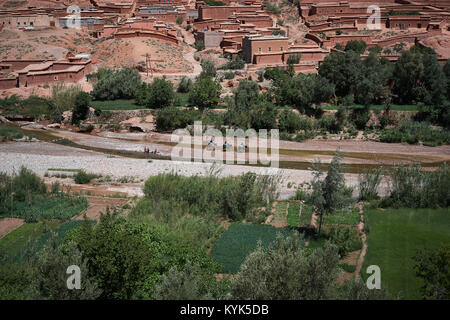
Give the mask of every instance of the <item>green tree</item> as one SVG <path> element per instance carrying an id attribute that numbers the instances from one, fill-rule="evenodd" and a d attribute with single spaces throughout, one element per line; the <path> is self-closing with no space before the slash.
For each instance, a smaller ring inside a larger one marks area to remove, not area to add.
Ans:
<path id="1" fill-rule="evenodd" d="M 62 121 L 62 115 L 64 111 L 72 110 L 75 105 L 75 99 L 79 92 L 81 92 L 81 85 L 68 85 L 62 82 L 58 82 L 52 86 L 51 91 L 51 102 L 53 109 L 50 113 L 52 118 L 57 121 Z"/>
<path id="2" fill-rule="evenodd" d="M 101 292 L 97 283 L 90 272 L 86 260 L 73 242 L 69 242 L 66 246 L 59 246 L 56 235 L 52 233 L 52 236 L 49 245 L 37 256 L 35 264 L 36 268 L 31 286 L 31 296 L 33 299 L 54 300 L 95 299 L 100 296 Z M 75 289 L 71 290 L 67 288 L 67 280 L 69 276 L 66 272 L 67 268 L 72 265 L 79 266 L 81 273 L 81 289 Z"/>
<path id="3" fill-rule="evenodd" d="M 259 93 L 259 87 L 257 83 L 253 81 L 246 79 L 241 79 L 236 89 L 233 93 L 235 106 L 240 110 L 249 110 L 254 104 L 258 103 Z"/>
<path id="4" fill-rule="evenodd" d="M 441 299 L 450 300 L 450 244 L 446 244 L 435 250 L 426 250 L 428 251 L 421 250 L 417 252 L 413 259 L 415 262 L 415 267 L 416 275 L 424 281 L 424 283 L 421 289 L 423 299 Z"/>
<path id="5" fill-rule="evenodd" d="M 206 274 L 202 273 L 199 267 L 194 265 L 188 261 L 184 267 L 180 268 L 175 266 L 171 267 L 167 273 L 163 275 L 159 283 L 155 287 L 155 291 L 153 298 L 157 300 L 208 300 L 220 298 L 224 298 L 228 288 L 228 280 L 217 281 L 214 274 Z"/>
<path id="6" fill-rule="evenodd" d="M 170 106 L 173 103 L 175 96 L 173 85 L 170 81 L 168 81 L 164 78 L 155 78 L 152 83 L 147 85 L 143 84 L 136 94 L 136 100 L 138 104 L 143 104 L 150 108 L 154 108 L 158 109 Z"/>
<path id="7" fill-rule="evenodd" d="M 106 69 L 102 68 L 95 73 L 90 75 L 89 79 L 94 82 L 93 90 L 91 94 L 95 100 L 131 99 L 135 97 L 136 90 L 140 87 L 141 79 L 139 72 L 130 68 L 125 68 L 118 70 Z"/>
<path id="8" fill-rule="evenodd" d="M 182 93 L 186 93 L 190 92 L 191 88 L 192 88 L 193 84 L 191 79 L 185 76 L 184 75 L 180 82 L 177 88 L 177 92 Z"/>
<path id="9" fill-rule="evenodd" d="M 299 234 L 283 239 L 280 235 L 270 247 L 264 248 L 259 244 L 254 252 L 249 254 L 242 265 L 239 272 L 231 283 L 231 295 L 233 299 L 268 300 L 302 300 L 331 299 L 334 294 L 333 281 L 337 278 L 339 257 L 336 247 L 327 242 L 323 248 L 316 249 L 312 253 L 302 247 Z"/>
<path id="10" fill-rule="evenodd" d="M 320 66 L 318 71 L 320 76 L 326 78 L 329 82 L 335 86 L 336 95 L 341 97 L 346 96 L 355 92 L 355 88 L 358 83 L 362 64 L 360 55 L 352 50 L 350 50 L 343 54 L 339 52 L 333 52 L 326 57 Z"/>
<path id="11" fill-rule="evenodd" d="M 218 104 L 220 100 L 221 87 L 218 81 L 209 76 L 199 76 L 196 80 L 189 94 L 189 102 L 196 106 L 202 110 L 214 106 Z"/>
<path id="12" fill-rule="evenodd" d="M 398 97 L 398 103 L 407 104 L 417 100 L 421 96 L 423 96 L 423 87 L 420 86 L 420 82 L 424 75 L 424 67 L 421 54 L 417 52 L 414 53 L 410 51 L 404 51 L 395 65 L 394 73 L 394 84 L 393 91 Z"/>
<path id="13" fill-rule="evenodd" d="M 320 218 L 319 223 L 318 236 L 320 238 L 324 214 L 333 214 L 337 210 L 349 205 L 352 201 L 352 189 L 345 187 L 345 178 L 342 171 L 341 158 L 337 150 L 330 164 L 326 177 L 322 179 L 323 174 L 319 168 L 320 163 L 315 164 L 315 169 L 313 172 L 312 191 L 308 201 L 314 206 L 316 213 Z"/>
<path id="14" fill-rule="evenodd" d="M 81 120 L 85 120 L 87 117 L 89 113 L 89 107 L 91 100 L 91 98 L 89 94 L 84 92 L 80 92 L 75 96 L 74 107 L 72 114 L 72 124 L 78 124 Z"/>
<path id="15" fill-rule="evenodd" d="M 210 59 L 202 59 L 201 63 L 202 71 L 200 75 L 200 76 L 204 76 L 215 77 L 217 73 L 217 71 L 214 62 Z"/>
<path id="16" fill-rule="evenodd" d="M 345 51 L 349 51 L 351 50 L 361 55 L 362 54 L 365 52 L 367 46 L 365 42 L 361 40 L 352 40 L 348 41 L 345 47 Z"/>

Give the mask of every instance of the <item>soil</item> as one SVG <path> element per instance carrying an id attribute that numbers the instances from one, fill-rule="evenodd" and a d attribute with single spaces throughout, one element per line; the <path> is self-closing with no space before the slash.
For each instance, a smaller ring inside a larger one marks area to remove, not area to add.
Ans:
<path id="1" fill-rule="evenodd" d="M 114 208 L 118 209 L 130 200 L 126 199 L 120 198 L 112 198 L 93 196 L 87 196 L 89 203 L 89 207 L 79 215 L 73 218 L 73 220 L 83 220 L 85 214 L 88 219 L 93 220 L 99 221 L 102 213 L 106 213 L 108 207 L 113 211 Z"/>
<path id="2" fill-rule="evenodd" d="M 0 219 L 0 239 L 7 235 L 9 233 L 13 231 L 21 226 L 25 223 L 24 219 L 14 218 L 2 218 L 4 219 Z"/>

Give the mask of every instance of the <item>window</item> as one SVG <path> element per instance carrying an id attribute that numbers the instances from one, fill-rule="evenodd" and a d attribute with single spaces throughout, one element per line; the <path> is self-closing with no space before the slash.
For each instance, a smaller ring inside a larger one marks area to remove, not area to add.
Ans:
<path id="1" fill-rule="evenodd" d="M 268 47 L 268 51 L 271 52 L 271 47 Z"/>
<path id="2" fill-rule="evenodd" d="M 30 26 L 33 27 L 34 25 L 34 23 L 32 22 L 30 22 Z"/>
<path id="3" fill-rule="evenodd" d="M 54 80 L 57 81 L 58 80 L 58 76 L 54 76 Z"/>
<path id="4" fill-rule="evenodd" d="M 283 51 L 283 47 L 281 45 L 280 50 L 281 51 Z"/>
<path id="5" fill-rule="evenodd" d="M 70 73 L 69 78 L 72 79 L 72 75 Z"/>
<path id="6" fill-rule="evenodd" d="M 258 50 L 260 53 L 262 49 L 260 48 L 258 48 Z"/>
<path id="7" fill-rule="evenodd" d="M 26 25 L 26 22 L 24 22 L 24 25 Z"/>

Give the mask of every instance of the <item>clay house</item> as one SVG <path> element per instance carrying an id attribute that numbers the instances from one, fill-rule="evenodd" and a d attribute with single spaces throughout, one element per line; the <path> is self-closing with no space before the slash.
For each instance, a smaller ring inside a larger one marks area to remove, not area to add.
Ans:
<path id="1" fill-rule="evenodd" d="M 0 24 L 6 29 L 21 29 L 28 28 L 49 27 L 55 25 L 55 16 L 43 13 L 33 14 L 35 13 L 29 14 L 21 14 L 9 13 L 0 15 Z"/>
<path id="2" fill-rule="evenodd" d="M 406 29 L 415 28 L 427 30 L 429 24 L 430 24 L 431 16 L 415 15 L 407 15 L 405 16 L 389 16 L 386 23 L 386 28 L 399 29 L 403 30 Z"/>
<path id="3" fill-rule="evenodd" d="M 187 18 L 186 11 L 181 9 L 170 6 L 153 5 L 151 6 L 140 7 L 137 12 L 136 16 L 146 18 L 148 19 L 153 18 L 157 21 L 168 23 L 176 23 L 177 18 L 181 17 L 185 22 Z"/>
<path id="4" fill-rule="evenodd" d="M 244 36 L 242 43 L 242 50 L 243 58 L 246 63 L 255 64 L 283 64 L 283 60 L 284 54 L 287 50 L 289 46 L 289 40 L 287 37 L 277 36 Z"/>
<path id="5" fill-rule="evenodd" d="M 43 84 L 49 84 L 60 81 L 69 82 L 77 82 L 92 71 L 90 56 L 88 55 L 77 55 L 75 56 L 70 56 L 65 60 L 48 60 L 5 60 L 0 62 L 1 65 L 9 65 L 10 72 L 8 77 L 3 77 L 4 80 L 0 81 L 0 85 L 4 89 L 16 87 L 25 87 Z"/>

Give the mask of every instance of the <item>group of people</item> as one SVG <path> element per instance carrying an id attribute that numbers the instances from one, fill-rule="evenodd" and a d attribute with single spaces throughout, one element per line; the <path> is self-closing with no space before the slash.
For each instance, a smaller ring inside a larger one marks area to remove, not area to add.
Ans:
<path id="1" fill-rule="evenodd" d="M 245 150 L 249 147 L 242 142 L 241 142 L 238 148 L 238 152 L 245 152 Z M 216 145 L 214 141 L 213 137 L 212 137 L 209 142 L 208 145 L 209 148 L 215 148 Z M 227 151 L 227 148 L 233 146 L 226 141 L 225 141 L 223 145 L 223 150 L 224 152 Z"/>
<path id="2" fill-rule="evenodd" d="M 146 146 L 144 148 L 144 153 L 149 154 L 157 154 L 158 152 L 156 148 L 155 149 L 154 151 L 150 151 L 150 148 Z"/>

